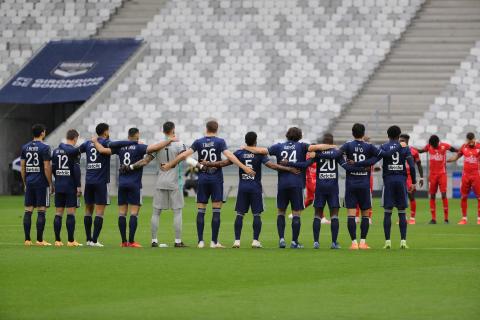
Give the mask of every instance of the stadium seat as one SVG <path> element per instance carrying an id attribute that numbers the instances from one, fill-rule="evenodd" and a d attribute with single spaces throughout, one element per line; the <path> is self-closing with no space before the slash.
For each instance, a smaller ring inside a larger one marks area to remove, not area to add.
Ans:
<path id="1" fill-rule="evenodd" d="M 221 120 L 221 133 L 231 145 L 243 144 L 243 134 L 248 130 L 254 130 L 269 143 L 283 136 L 287 126 L 296 124 L 304 128 L 306 140 L 314 140 L 356 95 L 391 48 L 392 44 L 408 26 L 423 0 L 391 0 L 387 1 L 359 0 L 332 1 L 320 0 L 298 1 L 284 0 L 244 1 L 225 0 L 217 1 L 200 0 L 196 1 L 179 0 L 168 2 L 140 33 L 149 43 L 148 53 L 103 103 L 107 105 L 118 105 L 128 124 L 139 126 L 146 124 L 144 131 L 152 130 L 148 136 L 158 139 L 162 121 L 170 120 L 184 126 L 180 136 L 188 143 L 204 131 L 204 123 L 208 118 L 215 117 Z M 111 128 L 112 138 L 125 137 L 125 125 Z M 81 133 L 89 129 L 85 123 Z"/>

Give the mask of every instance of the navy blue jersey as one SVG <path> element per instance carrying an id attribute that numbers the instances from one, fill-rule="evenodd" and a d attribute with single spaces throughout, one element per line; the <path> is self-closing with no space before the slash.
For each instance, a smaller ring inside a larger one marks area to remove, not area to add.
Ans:
<path id="1" fill-rule="evenodd" d="M 261 172 L 262 168 L 262 164 L 268 163 L 269 159 L 267 156 L 255 154 L 245 150 L 237 150 L 234 154 L 244 165 L 254 170 L 256 174 L 253 177 L 247 174 L 239 167 L 239 191 L 248 192 L 262 192 L 262 187 L 261 180 L 262 174 Z"/>
<path id="2" fill-rule="evenodd" d="M 32 141 L 22 146 L 21 157 L 22 160 L 25 160 L 26 178 L 26 182 L 27 186 L 35 188 L 40 187 L 48 187 L 49 185 L 45 175 L 44 166 L 44 161 L 51 161 L 51 150 L 49 146 L 40 141 Z"/>
<path id="3" fill-rule="evenodd" d="M 127 166 L 133 164 L 142 159 L 143 159 L 147 151 L 148 146 L 144 144 L 136 144 L 134 145 L 126 146 L 119 148 L 112 148 L 112 154 L 117 154 L 119 157 L 120 163 Z M 119 187 L 125 187 L 142 188 L 142 182 L 143 168 L 138 169 L 130 171 L 119 175 Z"/>
<path id="4" fill-rule="evenodd" d="M 80 154 L 79 149 L 73 146 L 68 144 L 60 143 L 59 147 L 54 150 L 52 156 L 52 171 L 55 178 L 55 188 L 56 192 L 63 193 L 76 193 L 76 188 L 77 188 L 79 179 L 78 174 L 79 174 L 75 167 L 78 166 L 78 161 Z"/>
<path id="5" fill-rule="evenodd" d="M 288 160 L 289 165 L 296 167 L 305 171 L 306 166 L 299 164 L 307 164 L 306 156 L 308 152 L 309 145 L 303 142 L 287 141 L 282 143 L 278 143 L 268 148 L 269 154 L 276 157 L 278 163 L 284 159 Z M 299 188 L 305 188 L 305 174 L 297 175 L 293 173 L 282 171 L 278 171 L 278 189 L 301 187 Z"/>
<path id="6" fill-rule="evenodd" d="M 205 161 L 214 162 L 221 161 L 222 152 L 226 150 L 227 146 L 225 140 L 217 137 L 211 137 L 205 136 L 205 137 L 198 139 L 194 141 L 191 147 L 192 150 L 198 153 L 198 157 L 199 161 Z M 201 171 L 198 176 L 199 178 L 199 182 L 214 182 L 223 183 L 223 172 L 221 168 L 213 168 L 205 172 Z"/>
<path id="7" fill-rule="evenodd" d="M 110 182 L 110 155 L 106 155 L 102 154 L 95 148 L 95 144 L 91 141 L 86 141 L 80 146 L 80 150 L 82 153 L 86 152 L 86 184 L 105 184 Z M 128 145 L 136 144 L 136 142 L 130 141 L 119 141 L 113 142 L 108 139 L 103 138 L 99 137 L 98 140 L 99 143 L 106 148 L 119 148 Z"/>
<path id="8" fill-rule="evenodd" d="M 348 164 L 345 160 L 343 154 L 340 150 L 334 149 L 329 150 L 321 151 L 316 152 L 315 160 L 316 164 L 316 189 L 322 190 L 325 192 L 332 191 L 336 191 L 338 187 L 338 165 L 342 166 L 347 172 L 353 171 L 360 172 L 364 172 L 365 169 L 356 167 Z"/>
<path id="9" fill-rule="evenodd" d="M 354 162 L 358 162 L 363 161 L 372 157 L 377 157 L 382 154 L 381 150 L 377 148 L 371 144 L 366 142 L 357 140 L 353 140 L 345 143 L 340 149 L 345 155 L 348 160 L 353 160 Z M 352 171 L 346 173 L 346 185 L 363 185 L 367 188 L 371 187 L 370 186 L 370 179 L 371 171 Z"/>
<path id="10" fill-rule="evenodd" d="M 383 174 L 382 172 L 383 177 L 389 176 L 394 177 L 398 176 L 403 177 L 407 177 L 407 168 L 406 163 L 408 163 L 410 168 L 410 172 L 412 176 L 412 181 L 416 184 L 414 164 L 412 154 L 411 156 L 410 148 L 408 147 L 403 148 L 398 141 L 391 140 L 388 142 L 383 144 L 380 148 L 383 152 L 382 154 L 383 162 L 382 168 Z M 365 163 L 369 163 L 368 159 Z M 357 164 L 360 165 L 361 163 Z"/>

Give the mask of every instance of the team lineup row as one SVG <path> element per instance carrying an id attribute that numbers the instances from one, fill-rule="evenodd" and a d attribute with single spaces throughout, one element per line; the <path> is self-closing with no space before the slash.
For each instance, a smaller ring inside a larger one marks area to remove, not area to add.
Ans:
<path id="1" fill-rule="evenodd" d="M 155 188 L 151 223 L 152 247 L 158 246 L 157 236 L 159 219 L 162 210 L 172 209 L 174 213 L 175 247 L 184 247 L 181 237 L 182 229 L 182 211 L 184 204 L 179 163 L 183 161 L 198 168 L 197 213 L 196 223 L 199 249 L 205 246 L 203 235 L 207 202 L 212 201 L 212 234 L 210 248 L 223 248 L 218 239 L 223 193 L 223 178 L 222 167 L 233 164 L 239 166 L 239 180 L 236 204 L 235 235 L 234 247 L 239 248 L 244 214 L 251 209 L 253 216 L 253 248 L 260 248 L 261 216 L 263 209 L 261 174 L 262 164 L 278 172 L 277 215 L 277 228 L 280 248 L 285 248 L 285 214 L 289 205 L 292 211 L 292 235 L 291 248 L 303 248 L 298 241 L 301 225 L 301 214 L 306 204 L 313 202 L 315 213 L 313 224 L 314 248 L 319 248 L 320 225 L 324 209 L 328 203 L 331 219 L 332 249 L 338 249 L 339 209 L 338 165 L 346 170 L 345 206 L 348 212 L 347 227 L 352 241 L 350 249 L 369 249 L 367 242 L 371 210 L 371 166 L 383 159 L 382 167 L 384 183 L 383 193 L 385 248 L 391 248 L 390 234 L 392 209 L 397 207 L 401 240 L 400 247 L 406 248 L 408 197 L 412 205 L 416 182 L 415 161 L 423 178 L 417 152 L 430 152 L 430 182 L 431 205 L 439 186 L 443 197 L 446 190 L 446 172 L 439 172 L 442 164 L 432 167 L 432 161 L 442 162 L 445 171 L 445 153 L 457 150 L 439 141 L 438 137 L 432 136 L 428 145 L 420 150 L 407 147 L 409 135 L 402 135 L 399 126 L 391 126 L 387 131 L 388 141 L 378 148 L 365 141 L 365 126 L 357 123 L 352 126 L 353 139 L 338 148 L 333 144 L 333 136 L 325 133 L 322 143 L 312 145 L 302 142 L 302 130 L 294 126 L 288 129 L 285 142 L 267 148 L 257 147 L 257 134 L 249 131 L 245 136 L 245 146 L 233 153 L 228 150 L 225 140 L 217 137 L 218 124 L 215 120 L 206 123 L 206 135 L 195 141 L 189 148 L 175 138 L 175 125 L 171 122 L 163 123 L 165 141 L 149 145 L 139 143 L 139 129 L 130 128 L 127 141 L 110 141 L 108 124 L 100 123 L 96 128 L 97 136 L 75 148 L 79 134 L 74 128 L 66 133 L 66 141 L 51 152 L 50 147 L 42 142 L 46 133 L 44 125 L 32 126 L 33 140 L 23 146 L 21 158 L 22 177 L 25 185 L 25 206 L 24 221 L 25 245 L 31 245 L 30 231 L 32 211 L 37 208 L 37 245 L 51 245 L 43 239 L 46 209 L 49 205 L 49 195 L 55 193 L 55 211 L 54 226 L 56 246 L 63 246 L 60 236 L 63 213 L 67 212 L 66 224 L 69 246 L 81 246 L 74 238 L 75 224 L 75 213 L 81 191 L 79 158 L 82 152 L 86 154 L 86 168 L 84 192 L 85 208 L 84 224 L 88 246 L 103 247 L 99 240 L 105 208 L 109 203 L 110 155 L 118 155 L 121 164 L 118 185 L 119 229 L 123 247 L 142 247 L 135 239 L 137 219 L 142 202 L 142 168 L 156 158 L 159 169 Z M 455 161 L 462 155 L 469 159 L 476 155 L 476 177 L 471 167 L 464 169 L 472 183 L 467 188 L 474 187 L 479 195 L 478 161 L 480 149 L 473 136 L 451 160 Z M 358 207 L 361 211 L 360 240 L 358 244 L 355 215 Z M 304 204 L 304 188 L 307 187 L 307 199 Z M 196 152 L 200 162 L 191 157 Z M 276 158 L 276 163 L 270 161 L 269 155 Z M 410 222 L 414 223 L 414 206 Z M 432 221 L 436 222 L 435 217 L 432 209 Z M 127 238 L 127 213 L 129 217 Z"/>

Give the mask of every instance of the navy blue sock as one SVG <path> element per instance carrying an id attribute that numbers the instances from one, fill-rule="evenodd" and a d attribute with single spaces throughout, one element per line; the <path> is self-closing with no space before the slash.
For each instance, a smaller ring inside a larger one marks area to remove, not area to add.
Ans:
<path id="1" fill-rule="evenodd" d="M 122 243 L 127 242 L 127 238 L 126 233 L 127 227 L 126 216 L 120 215 L 119 214 L 118 221 L 118 227 L 120 232 L 121 238 Z"/>
<path id="2" fill-rule="evenodd" d="M 347 223 L 347 227 L 352 241 L 356 240 L 356 225 L 355 216 L 348 216 Z"/>
<path id="3" fill-rule="evenodd" d="M 300 231 L 301 225 L 301 221 L 299 216 L 293 216 L 292 221 L 292 241 L 295 241 L 293 242 L 298 243 L 298 239 Z"/>
<path id="4" fill-rule="evenodd" d="M 101 231 L 103 224 L 103 216 L 100 216 L 96 215 L 93 223 L 94 227 L 92 241 L 95 243 L 97 243 L 99 235 Z"/>
<path id="5" fill-rule="evenodd" d="M 400 230 L 401 240 L 406 240 L 407 232 L 407 223 L 405 210 L 399 210 L 399 226 Z"/>
<path id="6" fill-rule="evenodd" d="M 262 225 L 261 215 L 259 214 L 254 214 L 253 217 L 253 239 L 255 240 L 259 240 L 259 236 L 261 231 Z"/>
<path id="7" fill-rule="evenodd" d="M 319 238 L 321 225 L 321 218 L 316 216 L 315 216 L 313 220 L 313 234 L 314 242 L 319 242 Z"/>
<path id="8" fill-rule="evenodd" d="M 37 241 L 42 242 L 43 240 L 43 235 L 45 224 L 45 212 L 43 211 L 38 211 L 37 222 L 36 220 L 37 237 Z"/>
<path id="9" fill-rule="evenodd" d="M 135 215 L 130 215 L 129 224 L 129 242 L 132 243 L 135 241 L 135 235 L 137 227 L 137 216 Z"/>
<path id="10" fill-rule="evenodd" d="M 62 216 L 58 215 L 55 215 L 54 219 L 54 223 L 53 225 L 54 227 L 55 241 L 61 241 L 60 232 L 61 234 L 62 220 Z"/>
<path id="11" fill-rule="evenodd" d="M 203 241 L 204 223 L 204 218 L 206 209 L 204 208 L 200 208 L 199 210 L 198 208 L 196 223 L 197 228 L 198 242 Z"/>
<path id="12" fill-rule="evenodd" d="M 235 240 L 240 240 L 241 236 L 241 233 L 243 225 L 243 215 L 242 215 L 238 213 L 237 214 L 234 225 Z"/>
<path id="13" fill-rule="evenodd" d="M 369 220 L 368 216 L 362 216 L 360 228 L 361 232 L 361 239 L 366 239 L 367 235 L 368 235 L 369 227 Z"/>
<path id="14" fill-rule="evenodd" d="M 74 240 L 75 221 L 75 215 L 71 214 L 67 214 L 66 220 L 66 224 L 68 239 L 69 242 L 73 242 Z"/>
<path id="15" fill-rule="evenodd" d="M 92 236 L 91 232 L 92 226 L 92 216 L 90 215 L 85 215 L 84 218 L 84 224 L 86 235 L 86 241 L 92 241 Z"/>
<path id="16" fill-rule="evenodd" d="M 212 219 L 211 223 L 212 233 L 212 240 L 215 244 L 216 243 L 218 242 L 218 238 L 220 226 L 220 215 L 221 209 L 219 208 L 213 208 L 212 211 Z"/>
<path id="17" fill-rule="evenodd" d="M 332 241 L 333 243 L 337 243 L 338 236 L 339 230 L 339 223 L 338 216 L 332 216 L 331 219 L 331 226 L 330 224 L 331 230 L 331 235 Z"/>
<path id="18" fill-rule="evenodd" d="M 278 214 L 277 217 L 277 229 L 280 240 L 284 238 L 285 226 L 285 215 L 282 215 Z"/>
<path id="19" fill-rule="evenodd" d="M 31 241 L 30 233 L 31 227 L 31 220 L 32 212 L 28 211 L 25 211 L 23 219 L 24 232 L 26 241 Z"/>
<path id="20" fill-rule="evenodd" d="M 386 208 L 384 215 L 383 227 L 384 229 L 385 240 L 390 240 L 391 236 L 391 217 L 392 213 L 391 210 L 387 210 Z"/>

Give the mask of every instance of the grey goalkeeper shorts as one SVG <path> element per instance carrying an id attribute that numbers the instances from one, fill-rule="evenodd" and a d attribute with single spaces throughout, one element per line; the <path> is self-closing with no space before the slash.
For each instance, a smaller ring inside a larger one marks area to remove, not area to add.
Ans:
<path id="1" fill-rule="evenodd" d="M 184 198 L 182 190 L 176 189 L 178 190 L 172 190 L 156 189 L 154 194 L 153 205 L 154 208 L 163 210 L 170 209 L 182 209 L 184 206 Z"/>

